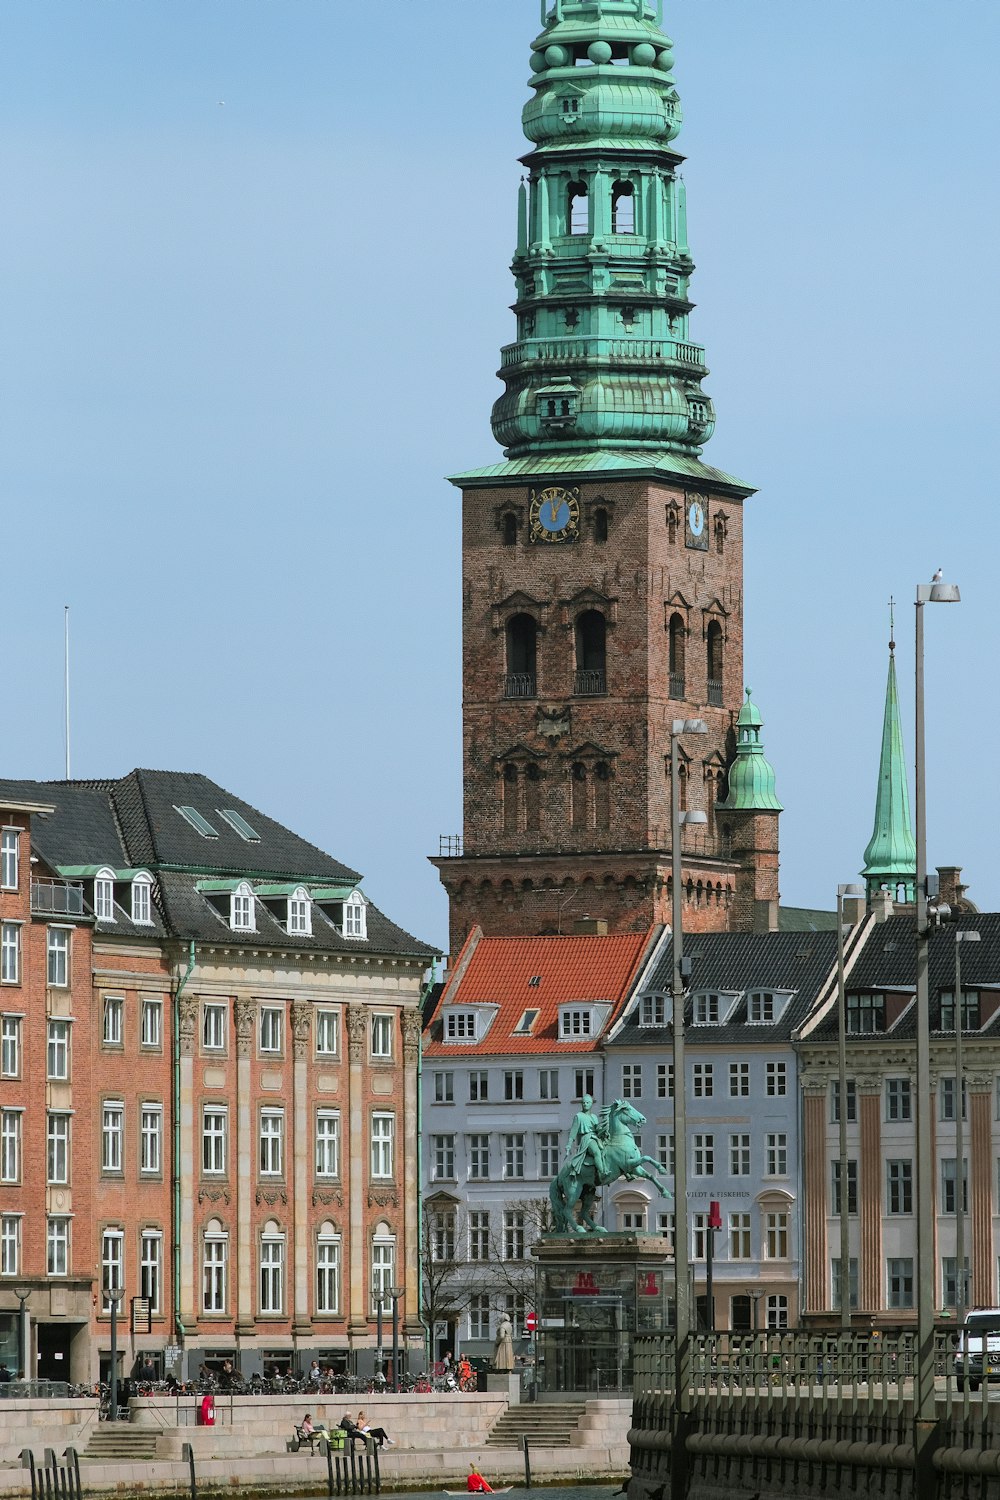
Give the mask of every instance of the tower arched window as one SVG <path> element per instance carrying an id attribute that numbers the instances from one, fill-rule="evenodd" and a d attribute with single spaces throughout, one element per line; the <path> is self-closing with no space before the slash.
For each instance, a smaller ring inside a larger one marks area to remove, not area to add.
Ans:
<path id="1" fill-rule="evenodd" d="M 513 763 L 506 763 L 503 772 L 503 824 L 505 833 L 517 833 L 519 829 L 519 779 L 517 766 Z"/>
<path id="2" fill-rule="evenodd" d="M 583 763 L 575 762 L 571 769 L 571 822 L 573 830 L 585 830 L 588 825 L 587 807 L 588 801 L 588 789 L 587 768 Z"/>
<path id="3" fill-rule="evenodd" d="M 537 765 L 529 764 L 525 770 L 524 800 L 525 814 L 525 826 L 528 831 L 536 831 L 540 828 L 541 818 L 541 770 Z"/>
<path id="4" fill-rule="evenodd" d="M 514 616 L 509 620 L 506 630 L 506 657 L 505 698 L 532 698 L 536 693 L 537 627 L 535 620 L 529 615 L 521 613 Z"/>
<path id="5" fill-rule="evenodd" d="M 685 657 L 686 629 L 684 619 L 678 612 L 669 617 L 669 697 L 674 698 L 684 698 L 686 689 L 685 680 Z"/>
<path id="6" fill-rule="evenodd" d="M 625 181 L 614 182 L 612 189 L 611 207 L 612 211 L 612 234 L 634 234 L 636 229 L 635 220 L 635 197 L 632 183 Z"/>
<path id="7" fill-rule="evenodd" d="M 599 610 L 587 610 L 578 617 L 576 628 L 576 665 L 575 694 L 589 696 L 604 694 L 606 690 L 606 623 L 604 615 Z"/>
<path id="8" fill-rule="evenodd" d="M 518 529 L 517 516 L 512 512 L 506 512 L 502 519 L 502 537 L 504 546 L 516 546 Z"/>
<path id="9" fill-rule="evenodd" d="M 721 706 L 723 702 L 723 635 L 721 623 L 714 620 L 709 623 L 706 636 L 707 676 L 707 698 L 710 705 Z"/>
<path id="10" fill-rule="evenodd" d="M 608 762 L 597 762 L 594 771 L 594 807 L 595 827 L 599 830 L 606 830 L 610 828 L 611 814 L 611 769 Z"/>
<path id="11" fill-rule="evenodd" d="M 587 183 L 580 181 L 570 182 L 567 192 L 567 222 L 568 232 L 572 235 L 585 235 L 589 233 L 589 193 Z"/>
<path id="12" fill-rule="evenodd" d="M 724 552 L 726 533 L 726 525 L 725 520 L 721 517 L 717 517 L 715 523 L 715 541 L 716 551 L 718 555 L 722 555 Z"/>
<path id="13" fill-rule="evenodd" d="M 607 542 L 609 533 L 609 514 L 606 507 L 601 506 L 594 511 L 594 538 L 595 542 L 602 544 Z"/>

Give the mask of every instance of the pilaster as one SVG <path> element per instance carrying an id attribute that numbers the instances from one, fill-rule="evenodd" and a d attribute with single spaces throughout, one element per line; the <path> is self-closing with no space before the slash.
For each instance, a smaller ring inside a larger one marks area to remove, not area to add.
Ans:
<path id="1" fill-rule="evenodd" d="M 256 1008 L 252 1001 L 237 999 L 234 1006 L 237 1056 L 237 1165 L 235 1186 L 237 1199 L 236 1274 L 236 1332 L 242 1336 L 253 1336 L 255 1329 L 253 1289 L 254 1285 L 254 1249 L 252 1230 L 252 1202 L 256 1175 L 255 1166 L 253 1107 L 251 1089 L 251 1061 L 253 1049 Z"/>
<path id="2" fill-rule="evenodd" d="M 176 1167 L 179 1177 L 180 1220 L 176 1230 L 180 1247 L 180 1282 L 178 1302 L 181 1320 L 186 1329 L 193 1330 L 197 1316 L 195 1285 L 195 1240 L 194 1209 L 196 1200 L 194 1114 L 194 1057 L 197 1033 L 198 1001 L 194 996 L 180 996 L 177 1001 L 177 1023 L 179 1034 L 179 1156 Z"/>
<path id="3" fill-rule="evenodd" d="M 860 1131 L 860 1147 L 858 1164 L 859 1222 L 860 1227 L 858 1300 L 860 1310 L 880 1310 L 884 1299 L 882 1289 L 882 1220 L 883 1186 L 881 1132 L 882 1075 L 857 1076 L 856 1085 L 859 1097 Z"/>
<path id="4" fill-rule="evenodd" d="M 310 1128 L 308 1084 L 308 1064 L 313 1012 L 307 1002 L 297 1001 L 291 1004 L 291 1023 L 293 1058 L 293 1132 L 294 1152 L 292 1158 L 293 1187 L 292 1224 L 294 1263 L 292 1307 L 295 1334 L 302 1336 L 311 1333 L 309 1260 L 311 1247 L 311 1233 L 309 1199 L 309 1176 L 312 1159 L 312 1132 Z"/>
<path id="5" fill-rule="evenodd" d="M 421 1017 L 417 1007 L 402 1010 L 401 1019 L 404 1075 L 403 1080 L 403 1119 L 400 1138 L 407 1148 L 403 1165 L 404 1281 L 405 1291 L 402 1311 L 408 1332 L 422 1332 L 416 1312 L 419 1306 L 419 1288 L 418 1284 L 420 1253 L 419 1236 L 419 1172 L 418 1097 L 417 1080 L 421 1042 Z"/>
<path id="6" fill-rule="evenodd" d="M 349 1194 L 351 1231 L 350 1238 L 350 1269 L 348 1309 L 348 1334 L 354 1338 L 368 1333 L 369 1288 L 366 1273 L 366 1222 L 364 1208 L 364 1184 L 368 1173 L 370 1150 L 365 1126 L 364 1073 L 364 1052 L 367 1035 L 367 1017 L 363 1007 L 351 1004 L 346 1011 L 349 1062 L 348 1077 L 349 1161 L 350 1179 Z"/>

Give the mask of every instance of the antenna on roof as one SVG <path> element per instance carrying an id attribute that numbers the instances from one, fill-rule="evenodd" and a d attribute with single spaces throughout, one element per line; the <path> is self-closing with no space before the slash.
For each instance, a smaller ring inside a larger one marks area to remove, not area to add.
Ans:
<path id="1" fill-rule="evenodd" d="M 69 659 L 70 644 L 69 623 L 69 605 L 64 605 L 64 736 L 65 758 L 65 779 L 69 781 L 71 772 L 70 717 L 70 670 Z"/>

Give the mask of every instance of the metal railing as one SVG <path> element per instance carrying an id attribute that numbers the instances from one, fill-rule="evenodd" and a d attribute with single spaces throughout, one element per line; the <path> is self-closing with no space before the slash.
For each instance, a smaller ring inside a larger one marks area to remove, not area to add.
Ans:
<path id="1" fill-rule="evenodd" d="M 523 699 L 536 697 L 536 675 L 527 673 L 506 674 L 504 681 L 504 697 L 508 699 Z"/>
<path id="2" fill-rule="evenodd" d="M 722 706 L 723 702 L 723 685 L 721 679 L 715 679 L 709 678 L 707 682 L 707 701 L 710 706 Z"/>
<path id="3" fill-rule="evenodd" d="M 602 669 L 580 669 L 575 672 L 574 683 L 574 695 L 579 696 L 600 696 L 607 693 L 606 672 Z"/>
<path id="4" fill-rule="evenodd" d="M 672 672 L 669 675 L 669 697 L 675 699 L 683 699 L 685 696 L 685 675 Z"/>
<path id="5" fill-rule="evenodd" d="M 439 858 L 463 858 L 463 837 L 459 835 L 439 835 Z"/>
<path id="6" fill-rule="evenodd" d="M 732 852 L 732 836 L 711 832 L 702 826 L 682 826 L 681 848 L 684 852 L 691 855 L 728 859 Z M 653 826 L 648 831 L 648 841 L 650 846 L 664 850 L 671 849 L 671 836 L 669 828 Z"/>
<path id="7" fill-rule="evenodd" d="M 36 877 L 31 880 L 31 910 L 37 913 L 82 916 L 84 911 L 84 893 L 82 883 L 46 877 Z"/>
<path id="8" fill-rule="evenodd" d="M 706 368 L 703 348 L 684 341 L 596 337 L 590 338 L 569 337 L 541 340 L 528 339 L 503 347 L 501 354 L 502 368 L 506 369 L 523 363 L 576 364 L 597 361 L 650 364 L 675 363 L 690 369 L 702 370 Z"/>

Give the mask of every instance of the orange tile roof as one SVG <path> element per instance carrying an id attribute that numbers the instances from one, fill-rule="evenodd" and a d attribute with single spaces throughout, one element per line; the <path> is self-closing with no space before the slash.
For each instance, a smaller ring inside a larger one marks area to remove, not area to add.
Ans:
<path id="1" fill-rule="evenodd" d="M 488 938 L 472 935 L 456 964 L 424 1037 L 424 1056 L 488 1055 L 520 1053 L 593 1051 L 600 1038 L 596 1036 L 569 1042 L 558 1041 L 558 1007 L 571 1002 L 605 1002 L 610 1004 L 609 1026 L 628 995 L 657 930 L 651 929 L 638 934 L 606 936 L 545 936 L 521 938 Z M 498 1004 L 500 1010 L 481 1043 L 443 1043 L 441 1010 L 448 1005 Z M 514 1035 L 514 1029 L 527 1009 L 540 1011 L 529 1035 Z"/>

